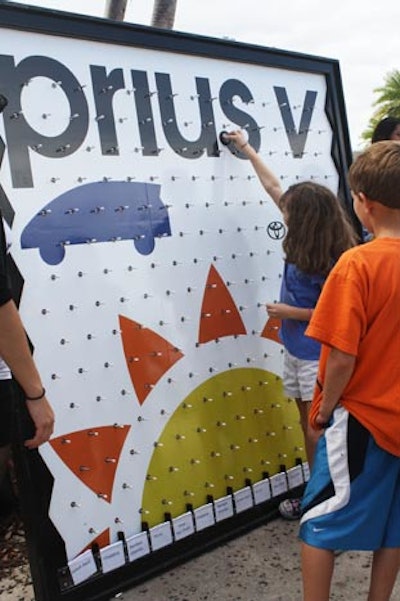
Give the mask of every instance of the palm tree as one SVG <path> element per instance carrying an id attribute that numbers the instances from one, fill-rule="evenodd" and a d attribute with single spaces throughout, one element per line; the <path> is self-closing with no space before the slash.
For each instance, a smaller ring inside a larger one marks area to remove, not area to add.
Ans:
<path id="1" fill-rule="evenodd" d="M 168 29 L 173 29 L 176 10 L 177 0 L 154 0 L 153 12 L 151 25 L 154 27 Z M 106 0 L 105 15 L 107 18 L 123 22 L 125 14 L 127 2 L 129 0 Z"/>
<path id="2" fill-rule="evenodd" d="M 153 12 L 151 25 L 155 27 L 167 29 L 173 29 L 175 18 L 177 0 L 154 0 Z"/>
<path id="3" fill-rule="evenodd" d="M 108 18 L 113 20 L 122 21 L 124 20 L 125 12 L 126 10 L 127 0 L 106 0 L 105 15 Z"/>
<path id="4" fill-rule="evenodd" d="M 388 73 L 384 80 L 384 85 L 375 89 L 374 92 L 380 94 L 373 104 L 373 106 L 377 107 L 370 120 L 367 128 L 362 134 L 361 138 L 367 142 L 370 142 L 373 132 L 377 123 L 382 119 L 389 116 L 400 118 L 400 71 L 395 70 Z"/>

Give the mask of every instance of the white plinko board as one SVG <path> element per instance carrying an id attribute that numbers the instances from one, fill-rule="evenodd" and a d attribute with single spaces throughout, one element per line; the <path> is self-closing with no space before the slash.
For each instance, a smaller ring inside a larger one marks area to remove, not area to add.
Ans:
<path id="1" fill-rule="evenodd" d="M 296 458 L 305 459 L 296 408 L 284 398 L 281 385 L 282 347 L 277 336 L 278 324 L 269 322 L 264 303 L 278 300 L 283 267 L 282 240 L 286 230 L 281 215 L 260 184 L 248 160 L 220 142 L 220 132 L 243 128 L 263 159 L 281 179 L 283 188 L 308 179 L 338 191 L 342 166 L 332 156 L 336 127 L 345 127 L 334 104 L 323 60 L 311 69 L 312 58 L 269 60 L 268 50 L 232 44 L 216 41 L 219 56 L 191 50 L 195 39 L 186 39 L 188 51 L 174 50 L 181 36 L 167 38 L 164 49 L 136 43 L 133 30 L 131 43 L 99 39 L 100 20 L 87 20 L 88 36 L 15 27 L 2 26 L 0 10 L 0 91 L 9 101 L 0 124 L 0 134 L 6 145 L 1 166 L 1 184 L 12 210 L 12 256 L 24 281 L 20 309 L 57 420 L 53 438 L 39 453 L 54 479 L 48 515 L 64 543 L 68 562 L 96 542 L 102 547 L 116 543 L 121 530 L 127 539 L 140 533 L 143 521 L 154 527 L 162 522 L 166 511 L 174 518 L 185 513 L 187 505 L 202 507 L 210 496 L 223 499 L 228 485 L 236 492 L 279 471 L 279 465 L 294 466 Z M 230 58 L 236 45 L 249 60 Z"/>

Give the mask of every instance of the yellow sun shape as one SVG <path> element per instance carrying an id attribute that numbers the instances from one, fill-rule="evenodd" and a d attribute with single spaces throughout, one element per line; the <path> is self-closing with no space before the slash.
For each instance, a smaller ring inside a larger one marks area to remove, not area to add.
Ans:
<path id="1" fill-rule="evenodd" d="M 303 454 L 301 446 L 302 438 L 295 403 L 283 398 L 281 378 L 267 371 L 251 368 L 239 368 L 219 374 L 204 382 L 181 403 L 169 420 L 157 443 L 150 463 L 144 490 L 142 511 L 150 526 L 162 522 L 167 511 L 173 518 L 187 510 L 187 504 L 197 506 L 206 502 L 209 494 L 216 499 L 226 494 L 228 486 L 236 491 L 250 482 L 256 482 L 266 476 L 279 472 L 283 464 L 292 467 Z"/>

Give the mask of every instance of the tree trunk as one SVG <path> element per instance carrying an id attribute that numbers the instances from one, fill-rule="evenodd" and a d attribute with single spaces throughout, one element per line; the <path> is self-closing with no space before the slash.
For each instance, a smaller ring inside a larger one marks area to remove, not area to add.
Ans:
<path id="1" fill-rule="evenodd" d="M 173 29 L 175 18 L 177 0 L 154 0 L 153 12 L 151 25 L 155 27 L 167 29 Z"/>
<path id="2" fill-rule="evenodd" d="M 114 20 L 119 21 L 123 21 L 125 14 L 127 2 L 129 0 L 106 0 L 105 17 Z"/>

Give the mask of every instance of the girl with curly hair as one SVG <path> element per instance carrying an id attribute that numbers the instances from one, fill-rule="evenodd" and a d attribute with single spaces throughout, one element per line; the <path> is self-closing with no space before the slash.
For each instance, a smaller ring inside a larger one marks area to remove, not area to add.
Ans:
<path id="1" fill-rule="evenodd" d="M 283 244 L 285 261 L 279 302 L 266 304 L 268 315 L 281 320 L 280 337 L 284 347 L 283 381 L 285 394 L 290 398 L 294 398 L 299 411 L 300 421 L 305 441 L 306 456 L 311 468 L 315 446 L 320 434 L 308 426 L 308 415 L 316 382 L 320 352 L 320 344 L 304 334 L 327 276 L 341 254 L 357 243 L 357 235 L 339 200 L 328 188 L 314 182 L 306 181 L 290 186 L 287 191 L 283 192 L 279 181 L 247 140 L 242 130 L 224 134 L 225 141 L 230 142 L 249 159 L 264 189 L 282 212 L 287 231 Z M 287 498 L 279 506 L 280 515 L 287 519 L 298 519 L 300 515 L 300 499 Z"/>

